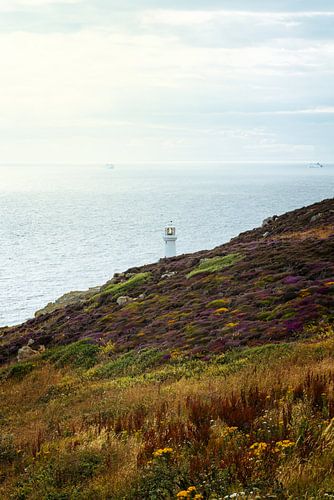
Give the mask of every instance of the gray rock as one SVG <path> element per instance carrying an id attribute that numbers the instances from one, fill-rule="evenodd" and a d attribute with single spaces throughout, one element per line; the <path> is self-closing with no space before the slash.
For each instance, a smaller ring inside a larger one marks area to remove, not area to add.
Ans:
<path id="1" fill-rule="evenodd" d="M 262 238 L 265 238 L 269 236 L 271 234 L 269 232 L 265 232 L 262 236 L 264 237 Z"/>
<path id="2" fill-rule="evenodd" d="M 274 216 L 266 218 L 263 222 L 262 225 L 262 227 L 264 227 L 275 222 L 275 221 L 278 217 L 279 216 L 275 215 Z"/>
<path id="3" fill-rule="evenodd" d="M 169 278 L 175 276 L 176 274 L 176 272 L 168 272 L 166 273 L 161 276 L 161 279 Z"/>
<path id="4" fill-rule="evenodd" d="M 17 359 L 19 362 L 28 360 L 44 352 L 46 349 L 44 345 L 39 345 L 37 350 L 30 347 L 33 343 L 34 345 L 34 341 L 33 339 L 29 339 L 28 344 L 24 346 L 19 349 L 17 355 Z"/>
<path id="5" fill-rule="evenodd" d="M 54 302 L 50 302 L 43 308 L 39 310 L 35 313 L 35 317 L 38 317 L 44 314 L 50 313 L 56 310 L 65 308 L 68 305 L 76 304 L 80 304 L 91 298 L 100 291 L 100 287 L 94 287 L 84 291 L 75 291 L 69 292 L 65 294 L 59 298 Z"/>
<path id="6" fill-rule="evenodd" d="M 322 213 L 317 213 L 319 214 L 315 214 L 310 220 L 311 223 L 315 222 L 321 218 L 322 217 Z"/>
<path id="7" fill-rule="evenodd" d="M 117 301 L 116 301 L 119 306 L 122 306 L 130 302 L 133 302 L 133 299 L 131 297 L 127 296 L 121 296 L 117 298 Z"/>
<path id="8" fill-rule="evenodd" d="M 38 351 L 33 350 L 29 345 L 25 345 L 18 350 L 17 357 L 18 362 L 25 361 L 30 359 L 38 354 Z"/>

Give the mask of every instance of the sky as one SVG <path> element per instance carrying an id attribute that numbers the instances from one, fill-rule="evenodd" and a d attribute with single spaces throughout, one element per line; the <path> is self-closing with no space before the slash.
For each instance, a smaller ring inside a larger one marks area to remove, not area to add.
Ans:
<path id="1" fill-rule="evenodd" d="M 0 163 L 83 163 L 185 161 L 312 161 L 330 162 L 334 157 L 334 4 L 333 0 L 150 0 L 0 0 Z"/>

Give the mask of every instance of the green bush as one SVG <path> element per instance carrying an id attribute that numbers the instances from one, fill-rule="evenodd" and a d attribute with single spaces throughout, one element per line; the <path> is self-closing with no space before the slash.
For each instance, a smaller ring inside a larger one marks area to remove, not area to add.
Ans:
<path id="1" fill-rule="evenodd" d="M 11 434 L 5 434 L 1 433 L 0 436 L 0 463 L 9 462 L 11 462 L 16 458 L 17 454 L 15 449 L 13 435 Z"/>
<path id="2" fill-rule="evenodd" d="M 80 451 L 65 452 L 58 456 L 53 456 L 46 462 L 40 462 L 30 466 L 26 481 L 21 481 L 13 498 L 18 499 L 38 498 L 50 500 L 65 500 L 77 498 L 87 498 L 81 493 L 86 484 L 103 466 L 103 455 L 99 452 L 95 452 L 91 450 L 78 450 Z"/>
<path id="3" fill-rule="evenodd" d="M 143 284 L 148 281 L 151 277 L 151 273 L 147 272 L 145 273 L 139 273 L 132 277 L 126 281 L 115 284 L 112 284 L 103 289 L 102 289 L 101 293 L 97 294 L 94 298 L 105 297 L 103 296 L 112 295 L 116 299 L 121 296 L 128 293 L 134 289 L 138 286 Z"/>
<path id="4" fill-rule="evenodd" d="M 212 360 L 219 363 L 228 364 L 236 362 L 242 360 L 247 361 L 251 363 L 261 364 L 265 365 L 270 362 L 278 359 L 283 356 L 288 356 L 291 352 L 292 348 L 290 344 L 280 343 L 282 344 L 269 344 L 261 346 L 246 348 L 239 348 L 228 351 L 224 354 L 220 355 Z"/>
<path id="5" fill-rule="evenodd" d="M 0 375 L 0 380 L 1 378 L 6 379 L 17 379 L 21 380 L 22 379 L 29 373 L 34 369 L 35 365 L 34 363 L 28 361 L 26 362 L 15 363 L 8 368 L 3 370 Z"/>
<path id="6" fill-rule="evenodd" d="M 187 274 L 187 278 L 190 278 L 199 274 L 204 273 L 212 273 L 220 271 L 227 267 L 232 265 L 239 261 L 243 258 L 240 254 L 236 253 L 232 253 L 225 256 L 220 256 L 208 259 L 203 260 L 197 267 Z"/>
<path id="7" fill-rule="evenodd" d="M 139 351 L 131 351 L 120 356 L 104 365 L 93 370 L 92 375 L 99 378 L 113 378 L 125 376 L 133 376 L 140 375 L 148 369 L 158 365 L 162 359 L 164 353 L 156 349 L 151 349 L 147 348 Z"/>
<path id="8" fill-rule="evenodd" d="M 88 338 L 71 344 L 50 349 L 43 354 L 43 358 L 53 362 L 56 366 L 61 367 L 68 365 L 77 368 L 89 369 L 97 363 L 98 354 L 100 349 L 97 345 L 91 343 Z"/>

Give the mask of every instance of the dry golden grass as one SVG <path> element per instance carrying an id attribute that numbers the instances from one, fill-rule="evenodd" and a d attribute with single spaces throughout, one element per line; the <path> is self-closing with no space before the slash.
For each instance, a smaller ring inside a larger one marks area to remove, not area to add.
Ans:
<path id="1" fill-rule="evenodd" d="M 334 230 L 333 226 L 326 226 L 322 227 L 312 228 L 307 230 L 295 232 L 284 233 L 280 235 L 277 235 L 271 239 L 278 240 L 293 240 L 302 241 L 311 238 L 320 239 L 320 240 L 328 238 L 334 234 Z"/>
<path id="2" fill-rule="evenodd" d="M 209 499 L 208 484 L 217 495 L 241 490 L 259 484 L 262 492 L 270 492 L 280 484 L 288 498 L 320 498 L 324 491 L 333 488 L 333 462 L 334 430 L 328 427 L 334 414 L 334 339 L 330 337 L 322 340 L 291 345 L 268 354 L 265 350 L 247 359 L 239 357 L 227 363 L 209 363 L 202 373 L 164 382 L 141 377 L 95 380 L 80 371 L 69 368 L 57 369 L 51 364 L 41 361 L 35 369 L 21 380 L 4 380 L 0 387 L 2 435 L 13 435 L 14 457 L 3 462 L 0 487 L 0 498 L 59 498 L 99 499 L 144 498 L 152 491 L 150 498 L 175 498 L 179 483 L 197 480 L 196 489 Z M 292 453 L 275 462 L 269 452 L 252 459 L 251 444 L 264 440 L 268 450 L 274 450 L 275 442 L 283 439 L 297 443 Z M 208 479 L 210 467 L 219 472 L 229 469 L 229 479 L 223 487 L 218 480 Z M 168 446 L 174 451 L 170 457 L 152 459 L 153 451 Z M 310 430 L 301 439 L 305 417 Z M 271 429 L 263 430 L 265 418 L 270 420 Z M 174 492 L 158 496 L 159 488 Z M 322 396 L 319 391 L 324 391 L 327 403 L 319 403 Z"/>

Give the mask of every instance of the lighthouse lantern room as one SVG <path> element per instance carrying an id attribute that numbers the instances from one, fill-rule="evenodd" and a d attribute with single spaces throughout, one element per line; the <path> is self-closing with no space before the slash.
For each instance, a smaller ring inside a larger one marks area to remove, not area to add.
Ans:
<path id="1" fill-rule="evenodd" d="M 171 222 L 167 225 L 166 225 L 164 234 L 163 238 L 165 242 L 165 256 L 166 258 L 175 257 L 176 255 L 176 242 L 177 238 L 176 233 L 176 229 L 172 222 Z"/>

